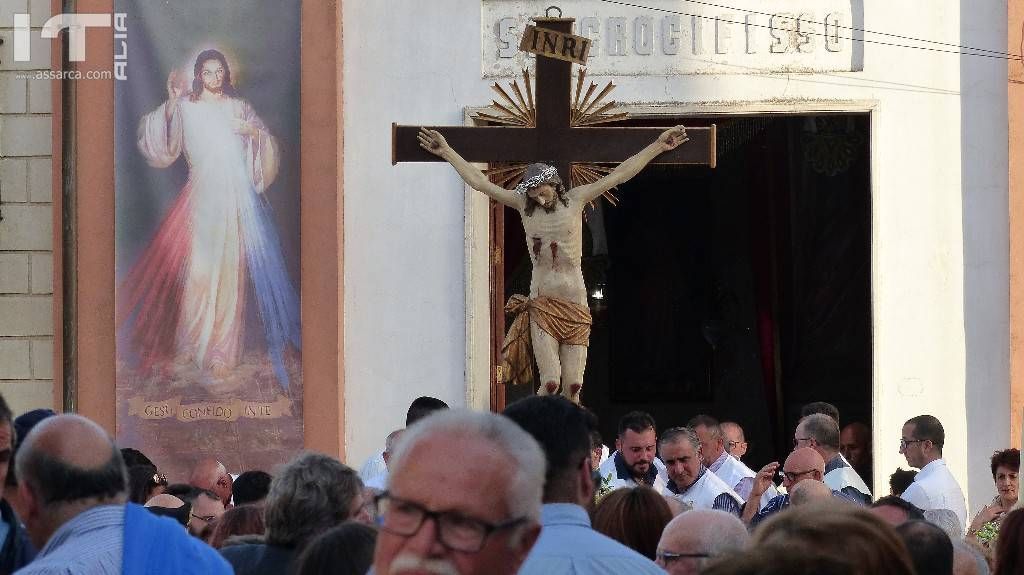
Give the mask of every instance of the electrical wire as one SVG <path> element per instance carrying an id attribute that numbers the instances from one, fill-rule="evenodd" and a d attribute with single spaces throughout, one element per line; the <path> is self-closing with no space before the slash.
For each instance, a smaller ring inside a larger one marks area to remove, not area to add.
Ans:
<path id="1" fill-rule="evenodd" d="M 842 26 L 823 22 L 807 21 L 812 24 L 823 24 L 826 28 L 831 27 L 869 34 L 875 34 L 900 39 L 956 48 L 955 50 L 923 46 L 916 46 L 863 38 L 840 36 L 836 34 L 803 31 L 799 33 L 809 36 L 819 36 L 839 40 L 848 40 L 890 47 L 905 48 L 940 53 L 954 54 L 964 56 L 975 56 L 1001 60 L 1024 61 L 1020 54 L 978 48 L 881 32 L 876 32 L 860 28 Z M 599 0 L 606 3 L 667 13 L 746 26 L 752 26 L 767 29 L 773 29 L 769 25 L 735 21 L 707 15 L 690 13 L 632 3 L 619 0 Z M 682 0 L 687 2 L 753 14 L 773 16 L 774 14 L 749 10 L 700 0 Z"/>

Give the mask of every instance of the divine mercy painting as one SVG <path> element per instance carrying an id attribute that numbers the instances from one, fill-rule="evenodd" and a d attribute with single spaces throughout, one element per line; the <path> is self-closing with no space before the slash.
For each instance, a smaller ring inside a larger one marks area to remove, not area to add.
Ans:
<path id="1" fill-rule="evenodd" d="M 144 450 L 162 471 L 179 479 L 204 455 L 220 457 L 231 472 L 274 467 L 302 447 L 301 400 L 302 395 L 299 281 L 299 4 L 275 2 L 209 3 L 192 0 L 173 4 L 120 2 L 130 24 L 127 79 L 117 85 L 116 252 L 117 256 L 117 442 Z"/>

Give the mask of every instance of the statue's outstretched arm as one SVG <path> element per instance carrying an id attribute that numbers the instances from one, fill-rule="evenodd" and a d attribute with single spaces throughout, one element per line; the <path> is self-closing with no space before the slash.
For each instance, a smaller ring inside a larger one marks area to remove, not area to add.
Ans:
<path id="1" fill-rule="evenodd" d="M 421 147 L 449 162 L 470 187 L 483 193 L 502 204 L 517 209 L 523 209 L 525 202 L 523 196 L 513 191 L 505 189 L 491 182 L 484 173 L 463 158 L 449 146 L 442 134 L 438 131 L 425 128 L 421 128 L 418 137 Z"/>
<path id="2" fill-rule="evenodd" d="M 570 191 L 570 195 L 579 198 L 583 204 L 591 202 L 607 191 L 629 180 L 642 170 L 649 162 L 662 153 L 674 149 L 689 139 L 683 126 L 675 126 L 662 133 L 654 142 L 623 162 L 607 175 L 595 182 L 577 187 Z"/>

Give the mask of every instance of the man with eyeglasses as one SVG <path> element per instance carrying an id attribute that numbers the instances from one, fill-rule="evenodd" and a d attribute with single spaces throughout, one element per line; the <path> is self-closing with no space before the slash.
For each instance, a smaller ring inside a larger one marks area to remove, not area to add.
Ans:
<path id="1" fill-rule="evenodd" d="M 839 452 L 840 444 L 840 430 L 837 422 L 829 416 L 822 414 L 812 414 L 801 419 L 796 428 L 794 442 L 795 447 L 811 447 L 825 460 L 825 473 L 823 481 L 832 490 L 840 491 L 864 505 L 870 504 L 871 492 L 863 480 Z"/>
<path id="2" fill-rule="evenodd" d="M 745 439 L 744 429 L 738 423 L 730 421 L 721 422 L 720 426 L 725 439 L 725 451 L 734 458 L 741 461 L 748 449 L 748 444 Z"/>
<path id="3" fill-rule="evenodd" d="M 788 507 L 791 503 L 789 493 L 773 497 L 759 512 L 751 502 L 756 503 L 768 486 L 772 485 L 777 471 L 782 480 L 782 484 L 790 493 L 801 481 L 812 479 L 820 482 L 823 480 L 825 464 L 823 458 L 815 450 L 808 447 L 797 447 L 787 458 L 780 472 L 778 462 L 769 463 L 758 472 L 751 495 L 744 508 L 741 518 L 743 522 L 755 527 L 768 517 Z M 839 491 L 832 490 L 833 496 L 854 503 L 860 503 Z"/>
<path id="4" fill-rule="evenodd" d="M 658 565 L 671 575 L 699 575 L 709 560 L 740 551 L 748 544 L 749 538 L 747 529 L 735 516 L 721 511 L 706 509 L 695 509 L 674 518 L 665 528 L 658 545 L 656 555 Z"/>
<path id="5" fill-rule="evenodd" d="M 947 509 L 955 513 L 963 530 L 967 525 L 967 513 L 964 495 L 958 483 L 951 473 L 942 457 L 942 451 L 944 444 L 944 430 L 940 421 L 932 415 L 920 415 L 909 420 L 904 424 L 900 441 L 900 453 L 904 455 L 909 465 L 920 470 L 911 485 L 900 497 L 924 510 Z"/>
<path id="6" fill-rule="evenodd" d="M 557 396 L 533 396 L 518 401 L 506 407 L 504 414 L 537 440 L 546 455 L 547 470 L 541 514 L 542 532 L 537 542 L 520 571 L 520 575 L 599 574 L 656 574 L 661 572 L 650 559 L 606 536 L 593 530 L 585 506 L 593 500 L 595 485 L 589 451 L 591 431 L 597 428 L 597 420 L 594 415 L 565 398 Z"/>
<path id="7" fill-rule="evenodd" d="M 224 514 L 225 508 L 217 494 L 208 490 L 200 490 L 199 492 L 191 502 L 191 509 L 187 525 L 188 531 L 196 537 L 203 538 L 208 534 L 208 529 L 213 522 Z"/>
<path id="8" fill-rule="evenodd" d="M 695 509 L 713 509 L 727 512 L 735 516 L 740 516 L 743 500 L 723 481 L 703 465 L 701 458 L 701 444 L 694 430 L 683 427 L 670 429 L 664 432 L 659 443 L 661 455 L 670 476 L 666 496 L 675 498 Z"/>
<path id="9" fill-rule="evenodd" d="M 546 465 L 543 453 L 534 439 L 506 417 L 490 413 L 465 410 L 451 410 L 437 413 L 407 428 L 390 459 L 391 467 L 386 490 L 377 497 L 378 536 L 372 573 L 383 575 L 434 573 L 466 575 L 511 575 L 516 573 L 536 541 L 541 529 L 539 523 Z"/>

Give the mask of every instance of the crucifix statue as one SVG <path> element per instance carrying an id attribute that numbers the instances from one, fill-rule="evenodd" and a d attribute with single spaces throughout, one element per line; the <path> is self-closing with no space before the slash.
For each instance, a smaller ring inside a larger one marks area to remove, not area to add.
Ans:
<path id="1" fill-rule="evenodd" d="M 535 44 L 552 48 L 537 51 L 535 105 L 527 74 L 524 72 L 526 98 L 517 83 L 510 86 L 516 98 L 495 84 L 505 103 L 493 102 L 500 115 L 478 114 L 477 119 L 506 125 L 473 127 L 428 127 L 394 126 L 393 161 L 448 161 L 469 186 L 520 212 L 533 268 L 529 297 L 518 295 L 511 297 L 505 311 L 515 316 L 503 346 L 505 379 L 512 383 L 532 384 L 534 359 L 540 376 L 538 395 L 559 393 L 578 403 L 585 369 L 591 322 L 586 287 L 581 267 L 583 210 L 586 206 L 636 175 L 649 163 L 712 165 L 715 161 L 715 127 L 690 128 L 591 127 L 598 124 L 625 119 L 625 114 L 607 113 L 615 104 L 601 102 L 613 86 L 609 83 L 596 97 L 593 83 L 582 98 L 585 69 L 580 73 L 574 102 L 570 102 L 571 63 L 580 59 L 576 53 L 553 53 L 555 47 L 588 40 L 571 35 L 573 18 L 535 18 L 536 27 L 527 28 Z M 512 162 L 486 174 L 469 162 Z M 620 163 L 615 169 L 590 163 Z M 561 37 L 544 43 L 547 33 Z"/>

